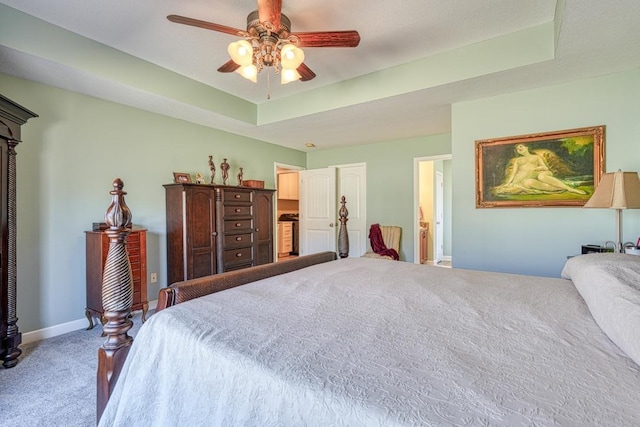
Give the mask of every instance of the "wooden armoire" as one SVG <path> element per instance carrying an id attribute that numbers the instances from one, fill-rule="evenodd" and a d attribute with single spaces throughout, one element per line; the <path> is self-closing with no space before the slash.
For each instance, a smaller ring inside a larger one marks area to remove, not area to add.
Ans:
<path id="1" fill-rule="evenodd" d="M 21 351 L 18 347 L 21 343 L 22 337 L 17 325 L 17 314 L 16 310 L 17 296 L 16 210 L 16 156 L 15 147 L 20 142 L 21 134 L 21 126 L 26 123 L 28 119 L 39 116 L 5 97 L 0 94 L 0 356 L 6 369 L 16 365 Z"/>
<path id="2" fill-rule="evenodd" d="M 273 194 L 275 190 L 205 184 L 182 183 L 165 185 L 166 195 L 167 263 L 167 280 L 169 284 L 181 281 L 273 262 Z"/>

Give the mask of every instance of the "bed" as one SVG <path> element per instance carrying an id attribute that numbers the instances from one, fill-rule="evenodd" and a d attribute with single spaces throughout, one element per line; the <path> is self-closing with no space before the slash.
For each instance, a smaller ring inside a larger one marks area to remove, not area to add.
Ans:
<path id="1" fill-rule="evenodd" d="M 305 264 L 303 256 L 287 272 L 238 274 L 212 276 L 196 282 L 178 283 L 161 293 L 161 309 L 144 323 L 136 336 L 100 421 L 100 426 L 193 425 L 286 425 L 400 426 L 405 425 L 593 425 L 640 426 L 640 336 L 640 257 L 622 254 L 588 254 L 569 259 L 560 279 L 444 268 L 369 258 L 326 259 Z"/>

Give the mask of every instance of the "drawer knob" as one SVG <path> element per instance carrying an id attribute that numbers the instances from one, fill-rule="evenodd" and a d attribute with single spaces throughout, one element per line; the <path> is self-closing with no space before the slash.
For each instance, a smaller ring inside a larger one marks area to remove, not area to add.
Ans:
<path id="1" fill-rule="evenodd" d="M 241 198 L 241 195 L 240 194 L 236 194 L 233 196 L 237 199 Z"/>
<path id="2" fill-rule="evenodd" d="M 237 238 L 236 236 L 236 241 L 241 241 L 242 239 L 242 237 L 238 236 Z"/>
<path id="3" fill-rule="evenodd" d="M 255 231 L 258 232 L 260 231 L 259 228 L 256 228 Z"/>
<path id="4" fill-rule="evenodd" d="M 241 209 L 240 208 L 236 208 L 235 211 L 237 213 L 241 212 Z"/>
<path id="5" fill-rule="evenodd" d="M 242 257 L 242 253 L 236 253 L 236 257 Z"/>
<path id="6" fill-rule="evenodd" d="M 241 227 L 242 225 L 242 223 L 236 223 L 235 226 L 237 227 Z"/>

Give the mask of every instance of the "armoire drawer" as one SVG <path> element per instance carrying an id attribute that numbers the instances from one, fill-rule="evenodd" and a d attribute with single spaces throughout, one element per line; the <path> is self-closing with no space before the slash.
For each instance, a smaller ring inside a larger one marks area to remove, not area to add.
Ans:
<path id="1" fill-rule="evenodd" d="M 224 228 L 225 232 L 230 232 L 244 230 L 253 230 L 253 219 L 239 219 L 237 220 L 224 220 Z"/>
<path id="2" fill-rule="evenodd" d="M 252 210 L 252 206 L 242 206 L 224 205 L 224 218 L 243 217 L 252 216 L 253 212 Z"/>
<path id="3" fill-rule="evenodd" d="M 246 248 L 229 249 L 224 251 L 224 257 L 225 263 L 242 263 L 251 262 L 253 258 L 253 252 L 251 247 L 244 247 Z"/>
<path id="4" fill-rule="evenodd" d="M 252 233 L 244 233 L 246 234 L 226 235 L 224 237 L 224 247 L 227 248 L 237 246 L 250 245 L 252 242 Z"/>
<path id="5" fill-rule="evenodd" d="M 225 190 L 223 193 L 223 200 L 225 204 L 229 202 L 246 202 L 251 203 L 251 191 L 245 191 Z"/>

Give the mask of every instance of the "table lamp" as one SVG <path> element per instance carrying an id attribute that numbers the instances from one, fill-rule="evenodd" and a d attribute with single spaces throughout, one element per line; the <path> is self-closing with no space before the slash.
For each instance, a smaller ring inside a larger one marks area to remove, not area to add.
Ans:
<path id="1" fill-rule="evenodd" d="M 622 209 L 640 209 L 640 179 L 637 172 L 623 172 L 619 170 L 614 173 L 604 173 L 594 193 L 584 206 L 584 208 L 603 208 L 616 209 L 616 218 L 617 240 L 614 252 L 623 253 L 622 233 Z"/>

